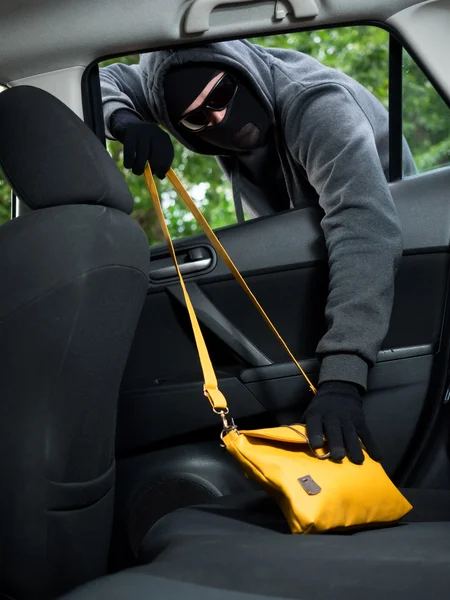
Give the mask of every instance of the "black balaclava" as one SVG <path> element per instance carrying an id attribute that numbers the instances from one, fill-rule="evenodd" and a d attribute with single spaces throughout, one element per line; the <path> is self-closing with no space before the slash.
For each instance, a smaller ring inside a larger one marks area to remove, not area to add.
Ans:
<path id="1" fill-rule="evenodd" d="M 218 64 L 203 64 L 200 63 L 178 66 L 170 70 L 164 78 L 164 91 L 165 101 L 169 117 L 182 136 L 195 143 L 195 138 L 200 139 L 220 149 L 233 152 L 245 152 L 264 145 L 271 124 L 269 116 L 257 96 L 243 76 L 230 71 L 226 66 Z M 221 72 L 232 74 L 238 82 L 238 89 L 232 101 L 228 106 L 225 117 L 219 124 L 210 126 L 197 133 L 188 130 L 178 123 L 187 107 L 192 103 L 211 80 Z"/>

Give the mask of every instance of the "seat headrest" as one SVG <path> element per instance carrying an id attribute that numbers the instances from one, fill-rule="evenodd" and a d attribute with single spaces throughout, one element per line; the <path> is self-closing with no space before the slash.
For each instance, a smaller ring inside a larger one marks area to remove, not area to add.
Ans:
<path id="1" fill-rule="evenodd" d="M 18 197 L 32 209 L 39 209 L 53 206 L 79 204 L 95 204 L 115 208 L 130 214 L 133 208 L 133 199 L 124 178 L 101 142 L 75 113 L 50 93 L 31 86 L 19 86 L 0 93 L 0 165 L 8 182 Z"/>

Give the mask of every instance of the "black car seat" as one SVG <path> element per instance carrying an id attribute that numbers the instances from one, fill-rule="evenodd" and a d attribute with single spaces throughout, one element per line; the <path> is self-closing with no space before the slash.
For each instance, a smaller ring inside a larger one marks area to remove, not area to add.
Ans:
<path id="1" fill-rule="evenodd" d="M 234 591 L 226 590 L 220 587 L 206 587 L 201 585 L 182 582 L 149 574 L 145 568 L 134 568 L 108 577 L 102 578 L 84 586 L 64 596 L 64 600 L 285 600 L 286 597 L 282 597 L 270 595 L 250 594 Z"/>
<path id="2" fill-rule="evenodd" d="M 448 600 L 450 592 L 450 490 L 403 490 L 415 507 L 412 514 L 399 525 L 355 533 L 299 536 L 289 534 L 287 524 L 275 503 L 261 491 L 221 498 L 208 505 L 180 509 L 164 517 L 153 526 L 144 541 L 140 559 L 147 564 L 96 581 L 69 594 L 66 600 L 144 600 L 150 597 L 154 600 L 167 600 L 178 597 L 200 600 L 218 598 L 225 600 L 279 600 L 283 599 L 314 600 L 348 600 L 354 598 L 370 600 L 422 600 L 427 597 L 436 600 Z"/>
<path id="3" fill-rule="evenodd" d="M 77 585 L 106 573 L 112 522 L 115 474 L 114 445 L 117 400 L 122 375 L 148 285 L 149 255 L 147 236 L 130 216 L 134 201 L 120 172 L 100 141 L 71 110 L 50 94 L 34 87 L 22 86 L 0 93 L 0 167 L 15 193 L 30 210 L 0 227 L 0 468 L 0 595 L 18 600 L 54 598 Z"/>
<path id="4" fill-rule="evenodd" d="M 223 497 L 208 505 L 182 509 L 168 515 L 154 525 L 144 540 L 139 560 L 148 563 L 147 573 L 201 585 L 249 593 L 264 594 L 306 600 L 345 600 L 358 597 L 367 600 L 418 600 L 428 596 L 436 600 L 448 599 L 450 592 L 450 490 L 411 490 L 402 490 L 416 508 L 399 525 L 354 533 L 299 536 L 290 534 L 285 520 L 276 504 L 262 492 L 252 492 L 238 496 Z"/>

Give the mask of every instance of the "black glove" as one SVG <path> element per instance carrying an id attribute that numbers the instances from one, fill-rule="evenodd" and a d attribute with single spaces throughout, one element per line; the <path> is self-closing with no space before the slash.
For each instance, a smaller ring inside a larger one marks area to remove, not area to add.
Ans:
<path id="1" fill-rule="evenodd" d="M 153 172 L 158 178 L 163 179 L 170 168 L 174 158 L 174 149 L 168 134 L 157 125 L 143 121 L 134 113 L 124 108 L 113 113 L 110 127 L 112 135 L 124 145 L 124 156 L 123 163 L 125 168 L 131 168 L 134 174 L 141 175 L 144 171 L 147 161 L 149 162 Z"/>
<path id="2" fill-rule="evenodd" d="M 347 454 L 352 463 L 363 464 L 364 458 L 361 446 L 362 441 L 367 452 L 372 459 L 379 460 L 380 456 L 379 452 L 366 423 L 362 405 L 362 399 L 357 384 L 335 381 L 321 384 L 315 397 L 311 402 L 304 415 L 308 435 L 312 448 L 316 449 L 324 447 L 324 436 L 327 440 L 331 459 L 340 462 Z"/>

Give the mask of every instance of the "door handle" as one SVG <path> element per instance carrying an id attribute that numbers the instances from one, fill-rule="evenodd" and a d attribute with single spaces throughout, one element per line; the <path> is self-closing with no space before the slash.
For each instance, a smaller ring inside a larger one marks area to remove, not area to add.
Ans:
<path id="1" fill-rule="evenodd" d="M 213 264 L 213 258 L 203 258 L 201 259 L 180 264 L 179 267 L 182 275 L 187 275 L 201 271 L 206 270 Z M 175 266 L 169 266 L 150 271 L 150 277 L 154 280 L 162 280 L 175 277 L 177 273 Z"/>
<path id="2" fill-rule="evenodd" d="M 187 9 L 186 14 L 184 27 L 186 34 L 194 34 L 203 33 L 209 30 L 209 18 L 212 11 L 216 8 L 223 5 L 232 4 L 249 3 L 249 0 L 194 0 Z M 295 18 L 312 18 L 318 15 L 319 11 L 315 0 L 283 0 L 283 4 L 289 4 Z M 281 20 L 291 11 L 280 6 L 278 0 L 275 0 L 275 20 Z M 256 1 L 261 2 L 261 0 Z"/>

